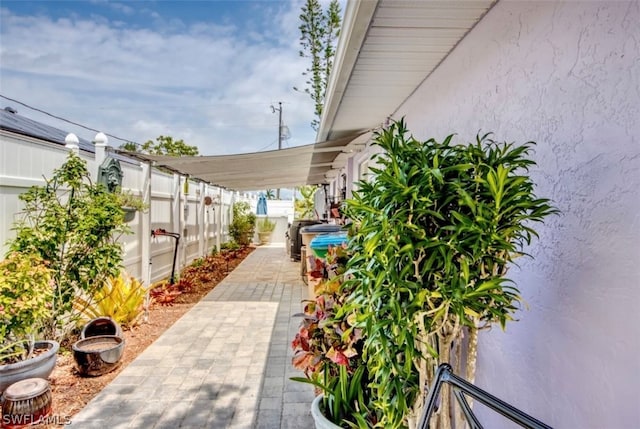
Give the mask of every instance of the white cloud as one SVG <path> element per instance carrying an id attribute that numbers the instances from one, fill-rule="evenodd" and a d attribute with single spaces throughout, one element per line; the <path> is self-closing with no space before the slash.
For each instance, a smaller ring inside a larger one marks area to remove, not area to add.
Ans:
<path id="1" fill-rule="evenodd" d="M 269 18 L 268 31 L 251 35 L 241 34 L 233 23 L 218 25 L 201 22 L 189 27 L 179 20 L 165 21 L 148 9 L 144 14 L 156 23 L 149 28 L 137 28 L 100 16 L 54 19 L 44 16 L 19 16 L 2 9 L 2 45 L 0 53 L 2 94 L 82 124 L 141 143 L 163 133 L 197 146 L 204 155 L 258 150 L 277 140 L 277 115 L 271 111 L 270 105 L 283 101 L 283 117 L 292 134 L 289 145 L 312 143 L 316 135 L 309 124 L 313 116 L 312 103 L 308 96 L 294 91 L 293 86 L 305 86 L 301 73 L 306 67 L 306 61 L 298 56 L 298 20 L 300 0 L 296 0 L 295 5 L 288 8 L 289 3 L 278 2 L 279 9 Z M 108 3 L 123 15 L 142 14 L 121 3 Z M 38 119 L 26 109 L 17 106 L 20 114 Z M 46 122 L 65 130 L 65 125 L 48 118 Z M 91 131 L 77 132 L 89 140 L 94 136 Z M 112 146 L 121 143 L 112 139 Z M 163 31 L 155 30 L 160 23 Z"/>

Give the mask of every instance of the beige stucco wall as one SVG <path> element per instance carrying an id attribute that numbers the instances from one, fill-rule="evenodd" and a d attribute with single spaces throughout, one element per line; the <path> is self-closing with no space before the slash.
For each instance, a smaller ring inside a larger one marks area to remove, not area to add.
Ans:
<path id="1" fill-rule="evenodd" d="M 530 308 L 517 314 L 521 321 L 508 325 L 506 334 L 499 329 L 481 334 L 477 384 L 557 428 L 625 428 L 640 427 L 640 234 L 640 2 L 544 2 L 500 1 L 394 116 L 405 116 L 410 129 L 417 138 L 442 137 L 456 132 L 461 139 L 472 140 L 478 131 L 494 131 L 496 139 L 521 142 L 531 139 L 538 142 L 535 158 L 539 166 L 532 171 L 539 195 L 552 198 L 562 213 L 539 228 L 540 238 L 528 250 L 536 259 L 523 261 L 509 273 L 517 282 Z M 489 418 L 485 427 L 508 427 L 501 418 Z"/>
<path id="2" fill-rule="evenodd" d="M 412 133 L 422 139 L 457 133 L 459 140 L 471 141 L 479 131 L 493 131 L 497 140 L 539 142 L 534 156 L 539 166 L 532 170 L 539 196 L 552 198 L 562 214 L 538 228 L 541 238 L 526 250 L 536 258 L 524 260 L 508 274 L 516 281 L 528 305 L 504 333 L 498 329 L 481 334 L 477 384 L 556 428 L 640 428 L 640 313 L 637 308 L 640 301 L 640 89 L 640 1 L 565 2 L 501 0 L 393 116 L 405 118 Z M 513 427 L 501 418 L 483 410 L 485 427 L 500 428 Z M 355 156 L 355 169 L 368 158 L 368 153 Z"/>

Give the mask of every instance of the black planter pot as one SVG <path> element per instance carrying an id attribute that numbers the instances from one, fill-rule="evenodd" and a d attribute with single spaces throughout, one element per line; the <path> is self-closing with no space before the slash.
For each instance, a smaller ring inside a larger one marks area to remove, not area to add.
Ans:
<path id="1" fill-rule="evenodd" d="M 51 373 L 55 367 L 59 346 L 59 342 L 48 340 L 35 342 L 34 349 L 42 351 L 37 356 L 18 362 L 4 365 L 0 365 L 0 394 L 9 386 L 14 383 L 29 378 L 41 378 L 46 379 Z"/>
<path id="2" fill-rule="evenodd" d="M 121 337 L 114 335 L 102 335 L 82 339 L 73 344 L 72 348 L 77 370 L 83 376 L 99 376 L 110 372 L 118 367 L 124 350 L 125 341 Z"/>
<path id="3" fill-rule="evenodd" d="M 80 338 L 83 339 L 96 336 L 113 335 L 122 337 L 122 330 L 119 324 L 109 317 L 99 317 L 91 320 L 85 324 L 80 334 Z"/>

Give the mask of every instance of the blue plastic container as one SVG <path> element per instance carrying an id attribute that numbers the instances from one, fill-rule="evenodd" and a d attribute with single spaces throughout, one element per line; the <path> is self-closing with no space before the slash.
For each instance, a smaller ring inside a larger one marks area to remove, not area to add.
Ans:
<path id="1" fill-rule="evenodd" d="M 347 242 L 348 238 L 346 233 L 333 233 L 321 234 L 314 237 L 311 241 L 309 245 L 315 255 L 319 258 L 325 258 L 327 254 L 329 246 L 339 246 Z"/>

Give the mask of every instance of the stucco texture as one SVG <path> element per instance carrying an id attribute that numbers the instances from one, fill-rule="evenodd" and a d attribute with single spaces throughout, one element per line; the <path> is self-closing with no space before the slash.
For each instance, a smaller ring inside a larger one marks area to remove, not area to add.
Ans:
<path id="1" fill-rule="evenodd" d="M 527 250 L 535 259 L 523 259 L 508 274 L 517 283 L 529 307 L 516 314 L 520 320 L 508 325 L 505 333 L 498 328 L 480 334 L 477 384 L 556 428 L 640 428 L 640 156 L 640 2 L 607 1 L 601 2 L 542 2 L 500 1 L 393 116 L 404 117 L 415 137 L 440 139 L 455 132 L 460 140 L 472 141 L 478 132 L 494 131 L 497 140 L 538 142 L 535 155 L 538 166 L 531 171 L 538 196 L 551 198 L 562 213 L 538 227 L 540 238 Z M 484 413 L 487 428 L 512 427 L 502 419 Z"/>

